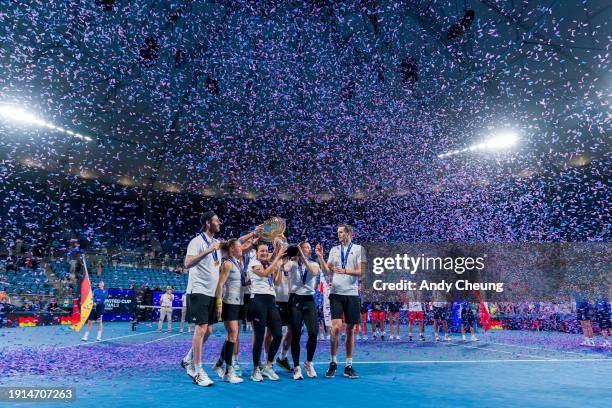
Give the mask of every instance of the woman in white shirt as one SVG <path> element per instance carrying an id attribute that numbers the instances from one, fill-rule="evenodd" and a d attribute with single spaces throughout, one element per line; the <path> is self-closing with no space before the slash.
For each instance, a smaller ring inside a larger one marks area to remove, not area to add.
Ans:
<path id="1" fill-rule="evenodd" d="M 217 305 L 222 304 L 221 308 L 217 308 L 217 316 L 218 320 L 223 320 L 227 335 L 221 351 L 221 355 L 214 368 L 220 378 L 231 383 L 240 383 L 244 381 L 234 372 L 233 361 L 234 347 L 238 346 L 239 321 L 241 306 L 243 302 L 242 288 L 246 273 L 244 259 L 240 241 L 237 239 L 232 239 L 222 244 L 221 248 L 228 256 L 222 264 L 220 271 L 219 280 L 216 292 L 216 299 Z M 225 370 L 223 366 L 224 361 L 226 365 Z"/>
<path id="2" fill-rule="evenodd" d="M 289 274 L 290 289 L 289 304 L 289 313 L 290 325 L 292 332 L 291 351 L 294 364 L 294 379 L 299 380 L 303 379 L 299 363 L 300 355 L 300 341 L 302 325 L 306 325 L 308 335 L 307 346 L 307 355 L 304 367 L 308 376 L 312 378 L 317 376 L 312 362 L 316 350 L 318 329 L 317 320 L 317 309 L 314 300 L 314 295 L 317 278 L 320 274 L 320 268 L 318 264 L 309 260 L 312 251 L 309 242 L 303 242 L 298 245 L 299 255 L 285 264 L 284 268 Z"/>
<path id="3" fill-rule="evenodd" d="M 254 336 L 252 354 L 254 367 L 251 379 L 256 382 L 263 381 L 263 375 L 274 381 L 280 379 L 271 366 L 282 339 L 282 325 L 279 311 L 275 302 L 275 285 L 279 283 L 281 278 L 280 268 L 283 256 L 286 252 L 286 246 L 275 247 L 274 254 L 270 253 L 267 243 L 258 243 L 256 250 L 257 259 L 253 261 L 250 267 L 251 291 L 251 302 L 249 308 L 249 313 L 252 321 Z M 260 369 L 260 360 L 266 328 L 267 326 L 272 334 L 272 340 L 268 349 L 267 360 L 264 366 Z"/>

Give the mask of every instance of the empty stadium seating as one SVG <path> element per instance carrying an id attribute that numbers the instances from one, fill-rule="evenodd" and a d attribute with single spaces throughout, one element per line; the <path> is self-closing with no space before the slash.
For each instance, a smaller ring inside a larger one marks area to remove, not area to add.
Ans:
<path id="1" fill-rule="evenodd" d="M 162 289 L 169 285 L 178 291 L 182 291 L 186 289 L 187 281 L 187 274 L 178 275 L 169 269 L 155 268 L 147 268 L 120 266 L 109 266 L 104 268 L 101 275 L 97 276 L 94 271 L 89 271 L 93 288 L 97 285 L 100 280 L 104 281 L 107 288 L 111 288 L 126 289 L 135 286 L 146 286 L 151 288 L 160 287 Z M 58 278 L 69 277 L 69 266 L 67 262 L 54 262 L 51 267 Z"/>
<path id="2" fill-rule="evenodd" d="M 54 295 L 55 291 L 52 283 L 48 281 L 44 268 L 31 269 L 27 268 L 20 268 L 16 271 L 6 271 L 0 272 L 0 274 L 6 278 L 5 280 L 0 280 L 0 289 L 12 294 L 52 295 Z"/>

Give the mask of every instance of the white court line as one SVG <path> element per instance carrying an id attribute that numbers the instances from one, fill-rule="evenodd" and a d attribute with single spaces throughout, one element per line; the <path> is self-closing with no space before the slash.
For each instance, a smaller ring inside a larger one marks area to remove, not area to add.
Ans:
<path id="1" fill-rule="evenodd" d="M 142 343 L 137 343 L 140 345 L 148 344 L 160 341 L 171 338 L 172 337 L 178 336 L 184 333 L 178 333 L 172 335 L 163 337 Z"/>
<path id="2" fill-rule="evenodd" d="M 502 363 L 525 363 L 534 362 L 538 363 L 547 362 L 599 362 L 605 361 L 612 362 L 612 359 L 604 359 L 598 358 L 596 359 L 501 359 L 467 360 L 408 360 L 386 361 L 354 361 L 351 363 L 355 365 L 388 364 L 406 364 L 410 365 L 415 364 L 459 364 Z M 328 365 L 330 362 L 313 362 L 314 365 Z M 211 365 L 216 363 L 216 361 L 209 362 L 203 362 L 204 365 Z M 251 362 L 238 362 L 242 365 L 247 365 Z M 338 364 L 345 364 L 345 361 L 338 361 Z"/>
<path id="3" fill-rule="evenodd" d="M 149 331 L 133 334 L 115 337 L 106 339 L 99 341 L 92 340 L 71 345 L 59 347 L 56 348 L 58 349 L 62 349 L 66 348 L 83 346 L 88 345 L 100 344 L 106 342 L 107 342 L 118 339 L 136 336 L 147 334 L 156 332 L 154 331 L 156 330 L 153 330 Z"/>
<path id="4" fill-rule="evenodd" d="M 502 343 L 488 341 L 484 341 L 487 343 L 506 346 L 519 347 L 536 350 L 542 350 L 541 348 L 528 346 L 514 344 Z M 567 351 L 559 350 L 552 350 L 549 352 L 554 353 L 562 353 L 573 354 L 578 355 L 587 356 L 590 354 L 584 353 Z M 606 359 L 606 357 L 602 356 L 598 358 L 605 359 Z"/>
<path id="5" fill-rule="evenodd" d="M 451 345 L 454 345 L 469 348 L 485 351 L 501 353 L 522 356 L 531 357 L 535 359 L 541 359 L 552 360 L 549 358 L 545 358 L 544 356 L 538 355 L 533 355 L 521 353 L 517 353 L 498 349 L 488 348 L 484 348 L 475 346 L 471 346 L 466 344 L 455 343 Z M 485 344 L 487 343 L 482 343 Z"/>
<path id="6" fill-rule="evenodd" d="M 607 361 L 612 362 L 612 359 L 602 359 L 598 358 L 596 359 L 507 359 L 475 360 L 410 360 L 388 361 L 361 361 L 351 363 L 353 364 L 442 364 L 487 363 L 512 363 L 535 362 L 580 362 L 587 361 L 591 362 L 598 361 L 596 362 Z M 315 365 L 328 365 L 330 362 L 314 362 Z M 338 364 L 343 364 L 346 362 L 338 362 Z"/>

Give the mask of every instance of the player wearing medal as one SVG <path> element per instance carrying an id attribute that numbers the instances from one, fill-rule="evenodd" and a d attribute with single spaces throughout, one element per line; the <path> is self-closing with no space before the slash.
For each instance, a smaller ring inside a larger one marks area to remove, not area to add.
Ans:
<path id="1" fill-rule="evenodd" d="M 228 254 L 228 258 L 223 263 L 220 272 L 219 281 L 216 293 L 217 304 L 221 301 L 222 307 L 216 311 L 218 320 L 223 320 L 227 335 L 226 339 L 221 350 L 221 355 L 214 368 L 221 379 L 234 384 L 244 382 L 234 371 L 233 362 L 234 349 L 238 340 L 239 320 L 242 301 L 242 284 L 244 269 L 244 259 L 240 242 L 236 239 L 231 239 L 221 245 L 221 250 Z"/>
<path id="2" fill-rule="evenodd" d="M 280 278 L 279 283 L 275 285 L 275 292 L 276 294 L 275 301 L 278 308 L 281 319 L 281 323 L 284 330 L 283 338 L 281 342 L 281 348 L 280 355 L 275 362 L 289 372 L 293 372 L 287 356 L 287 354 L 291 346 L 291 339 L 292 333 L 290 325 L 289 312 L 289 273 L 283 268 L 280 272 Z M 268 352 L 272 337 L 270 330 L 266 330 L 264 341 L 264 345 L 266 352 Z"/>
<path id="3" fill-rule="evenodd" d="M 334 377 L 337 367 L 337 355 L 339 344 L 340 330 L 343 323 L 342 319 L 344 314 L 346 326 L 346 338 L 345 342 L 346 352 L 346 366 L 344 370 L 344 376 L 353 379 L 360 378 L 352 365 L 352 358 L 355 336 L 354 326 L 360 323 L 360 313 L 359 280 L 365 270 L 365 255 L 361 246 L 352 243 L 353 230 L 348 224 L 343 224 L 338 227 L 337 233 L 340 244 L 331 249 L 326 263 L 323 257 L 323 249 L 321 245 L 317 245 L 316 250 L 317 256 L 323 271 L 327 274 L 332 274 L 332 289 L 329 297 L 332 319 L 331 352 L 331 361 L 325 376 L 329 378 Z"/>
<path id="4" fill-rule="evenodd" d="M 295 380 L 302 380 L 303 377 L 299 363 L 300 355 L 300 342 L 302 327 L 304 323 L 308 334 L 307 347 L 307 356 L 304 365 L 307 376 L 314 379 L 317 375 L 312 362 L 316 350 L 318 329 L 317 320 L 317 308 L 314 301 L 315 285 L 321 269 L 318 264 L 309 260 L 311 253 L 311 245 L 307 242 L 303 242 L 298 245 L 299 255 L 284 265 L 284 270 L 288 272 L 290 285 L 289 310 L 290 327 L 292 331 L 291 344 L 291 352 L 294 365 L 293 370 Z"/>
<path id="5" fill-rule="evenodd" d="M 204 231 L 190 241 L 184 262 L 184 266 L 189 269 L 188 283 L 186 291 L 188 295 L 188 321 L 195 324 L 192 347 L 187 356 L 182 360 L 181 365 L 186 368 L 188 374 L 196 385 L 203 386 L 211 386 L 213 382 L 202 367 L 202 353 L 203 345 L 211 334 L 216 314 L 217 303 L 215 299 L 219 277 L 219 270 L 221 263 L 221 259 L 219 251 L 220 242 L 213 236 L 220 231 L 221 222 L 218 216 L 212 211 L 208 211 L 201 216 L 201 223 Z"/>
<path id="6" fill-rule="evenodd" d="M 283 256 L 286 252 L 286 247 L 282 245 L 275 248 L 274 253 L 270 254 L 267 243 L 258 243 L 257 248 L 257 259 L 253 261 L 250 268 L 251 290 L 251 302 L 249 308 L 249 312 L 253 327 L 254 337 L 252 352 L 253 362 L 253 371 L 251 377 L 252 381 L 261 382 L 265 376 L 274 381 L 280 380 L 272 367 L 273 361 L 282 339 L 282 325 L 279 311 L 275 302 L 276 293 L 274 286 L 280 282 L 281 275 L 280 270 Z M 267 360 L 264 366 L 260 368 L 260 361 L 266 328 L 270 330 L 272 337 L 267 356 Z"/>

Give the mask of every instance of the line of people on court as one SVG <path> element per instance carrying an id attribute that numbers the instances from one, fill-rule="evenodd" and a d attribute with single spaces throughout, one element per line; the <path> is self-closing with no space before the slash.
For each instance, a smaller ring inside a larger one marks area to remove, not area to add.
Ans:
<path id="1" fill-rule="evenodd" d="M 304 378 L 300 364 L 302 326 L 306 327 L 308 339 L 306 345 L 306 360 L 303 365 L 306 375 L 311 378 L 317 377 L 313 362 L 317 343 L 318 325 L 317 308 L 314 301 L 315 286 L 319 274 L 323 273 L 331 277 L 331 290 L 328 297 L 331 317 L 331 359 L 325 377 L 335 377 L 341 325 L 346 324 L 346 364 L 343 375 L 354 380 L 359 377 L 352 364 L 355 335 L 354 327 L 360 323 L 359 279 L 365 269 L 365 258 L 362 247 L 352 242 L 352 228 L 345 224 L 338 227 L 339 245 L 331 248 L 326 261 L 322 246 L 317 245 L 315 250 L 317 262 L 311 261 L 312 247 L 308 242 L 301 242 L 297 247 L 297 255 L 286 257 L 288 247 L 277 241 L 272 242 L 272 249 L 268 243 L 258 241 L 258 232 L 251 232 L 239 238 L 221 242 L 215 236 L 220 230 L 221 222 L 214 212 L 206 212 L 201 217 L 203 232 L 189 242 L 184 264 L 189 270 L 187 289 L 187 320 L 195 325 L 191 348 L 180 364 L 198 386 L 208 386 L 214 384 L 202 366 L 202 350 L 216 322 L 222 320 L 227 334 L 213 369 L 225 381 L 232 383 L 243 383 L 242 370 L 238 363 L 239 337 L 239 322 L 246 318 L 253 326 L 251 381 L 260 382 L 266 378 L 273 381 L 280 380 L 273 367 L 277 351 L 282 347 L 281 354 L 276 363 L 292 372 L 296 381 Z M 286 356 L 290 348 L 293 368 Z M 283 326 L 289 327 L 283 336 Z"/>
<path id="2" fill-rule="evenodd" d="M 372 302 L 361 302 L 361 324 L 356 327 L 358 340 L 368 340 L 367 322 L 370 321 L 372 340 L 379 338 L 383 340 L 401 340 L 401 328 L 404 320 L 407 320 L 408 341 L 413 341 L 414 326 L 417 326 L 419 340 L 425 341 L 424 326 L 426 310 L 430 310 L 433 316 L 433 325 L 434 341 L 441 341 L 440 329 L 442 329 L 444 341 L 450 342 L 448 322 L 453 316 L 453 302 L 440 301 L 430 302 L 419 302 L 415 301 L 403 302 L 385 302 L 376 301 Z M 459 306 L 461 333 L 463 341 L 467 340 L 466 333 L 470 332 L 472 341 L 478 340 L 475 334 L 476 314 L 471 303 L 460 301 Z M 389 326 L 388 337 L 386 330 L 387 322 Z"/>

